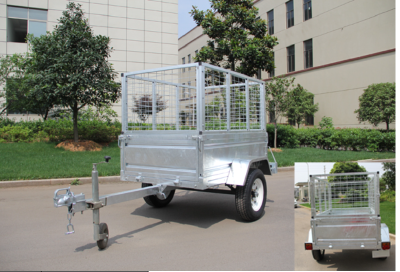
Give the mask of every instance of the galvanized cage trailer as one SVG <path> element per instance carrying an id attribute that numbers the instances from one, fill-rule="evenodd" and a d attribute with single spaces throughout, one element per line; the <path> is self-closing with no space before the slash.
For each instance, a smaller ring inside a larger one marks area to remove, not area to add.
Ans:
<path id="1" fill-rule="evenodd" d="M 147 204 L 156 207 L 166 206 L 172 199 L 176 189 L 194 190 L 235 195 L 236 209 L 243 220 L 252 221 L 259 219 L 263 215 L 267 192 L 267 186 L 264 175 L 270 175 L 277 172 L 277 163 L 268 161 L 268 139 L 265 123 L 265 95 L 264 82 L 241 74 L 204 63 L 189 64 L 122 74 L 122 134 L 119 138 L 119 145 L 121 149 L 121 180 L 143 183 L 140 189 L 99 197 L 96 164 L 93 171 L 93 199 L 86 200 L 84 195 L 75 196 L 68 188 L 57 190 L 54 197 L 55 207 L 68 206 L 68 220 L 76 212 L 93 208 L 94 220 L 94 237 L 100 248 L 106 247 L 108 236 L 108 226 L 104 223 L 99 223 L 99 207 L 143 197 Z M 66 190 L 66 194 L 58 194 L 61 190 Z M 218 189 L 224 185 L 229 189 Z"/>
<path id="2" fill-rule="evenodd" d="M 389 230 L 385 223 L 381 223 L 380 212 L 379 173 L 372 173 L 351 173 L 320 175 L 310 175 L 311 226 L 305 246 L 305 250 L 312 250 L 312 254 L 315 260 L 319 261 L 323 259 L 326 250 L 331 249 L 367 249 L 372 250 L 372 258 L 387 258 L 390 254 L 390 243 Z"/>

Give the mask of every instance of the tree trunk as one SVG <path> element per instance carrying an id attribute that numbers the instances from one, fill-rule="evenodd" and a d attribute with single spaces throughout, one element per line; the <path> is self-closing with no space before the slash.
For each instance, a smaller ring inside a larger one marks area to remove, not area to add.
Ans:
<path id="1" fill-rule="evenodd" d="M 49 110 L 50 109 L 46 108 L 44 118 L 43 116 L 44 120 L 45 121 L 46 121 L 48 117 Z"/>
<path id="2" fill-rule="evenodd" d="M 277 148 L 277 124 L 276 119 L 274 125 L 275 125 L 274 136 L 274 148 Z"/>
<path id="3" fill-rule="evenodd" d="M 74 142 L 77 143 L 78 143 L 78 127 L 77 123 L 78 115 L 78 106 L 76 101 L 73 106 L 73 124 L 74 138 Z"/>
<path id="4" fill-rule="evenodd" d="M 388 132 L 389 130 L 389 121 L 386 121 L 386 128 Z"/>

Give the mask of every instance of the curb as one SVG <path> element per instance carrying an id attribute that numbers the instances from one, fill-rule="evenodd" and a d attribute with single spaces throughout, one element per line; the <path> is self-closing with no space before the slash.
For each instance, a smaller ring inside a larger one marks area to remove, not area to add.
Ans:
<path id="1" fill-rule="evenodd" d="M 91 183 L 91 177 L 83 177 L 79 178 L 69 178 L 53 179 L 31 180 L 6 181 L 0 181 L 0 188 L 12 188 L 30 186 L 35 186 L 58 185 L 70 185 L 72 181 L 78 179 L 81 184 L 86 184 Z M 99 182 L 121 182 L 120 176 L 107 176 L 105 177 L 99 177 Z M 294 166 L 287 167 L 278 167 L 278 174 L 281 170 L 283 172 L 290 171 L 294 171 Z"/>
<path id="2" fill-rule="evenodd" d="M 54 179 L 32 180 L 7 181 L 0 182 L 0 188 L 13 188 L 17 187 L 34 186 L 57 185 L 70 185 L 72 181 L 76 180 L 77 179 L 79 180 L 81 184 L 87 184 L 92 182 L 91 177 L 83 177 L 79 178 L 68 178 Z M 119 182 L 120 180 L 120 176 L 108 176 L 104 177 L 99 177 L 99 182 Z"/>

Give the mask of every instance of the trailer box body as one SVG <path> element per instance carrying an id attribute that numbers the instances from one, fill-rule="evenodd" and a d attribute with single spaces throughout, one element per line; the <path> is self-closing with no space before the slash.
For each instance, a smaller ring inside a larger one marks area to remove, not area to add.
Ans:
<path id="1" fill-rule="evenodd" d="M 310 180 L 311 222 L 311 227 L 306 244 L 312 244 L 312 250 L 343 249 L 369 249 L 381 251 L 381 252 L 373 254 L 379 257 L 389 256 L 389 250 L 382 251 L 382 242 L 383 243 L 390 243 L 389 232 L 386 224 L 381 223 L 379 193 L 379 175 L 376 173 L 345 173 L 341 174 L 319 175 L 311 175 Z"/>
<path id="2" fill-rule="evenodd" d="M 191 64 L 123 74 L 122 80 L 122 125 L 123 134 L 119 139 L 121 150 L 121 180 L 156 184 L 171 181 L 177 186 L 186 188 L 207 189 L 223 184 L 232 185 L 243 185 L 250 168 L 259 168 L 266 176 L 276 172 L 277 164 L 268 162 L 268 140 L 265 124 L 265 99 L 264 82 L 227 70 L 206 64 Z"/>

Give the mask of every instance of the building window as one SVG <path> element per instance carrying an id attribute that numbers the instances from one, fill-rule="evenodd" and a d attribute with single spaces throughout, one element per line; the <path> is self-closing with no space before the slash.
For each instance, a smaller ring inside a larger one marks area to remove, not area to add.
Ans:
<path id="1" fill-rule="evenodd" d="M 44 10 L 18 7 L 7 6 L 7 41 L 12 42 L 25 43 L 27 34 L 33 34 L 35 38 L 41 35 L 46 35 L 46 31 L 47 25 L 46 26 L 47 16 L 47 10 Z"/>
<path id="2" fill-rule="evenodd" d="M 275 76 L 275 54 L 276 53 L 272 52 L 273 56 L 274 67 L 270 70 L 272 71 L 269 71 L 269 76 L 270 78 Z"/>
<path id="3" fill-rule="evenodd" d="M 182 59 L 182 63 L 184 66 L 185 62 L 185 57 L 183 57 Z M 184 69 L 183 67 L 182 72 L 185 72 L 185 68 Z"/>
<path id="4" fill-rule="evenodd" d="M 305 21 L 312 18 L 312 9 L 311 0 L 303 0 L 304 2 L 303 6 L 304 8 L 303 7 L 304 13 L 304 21 Z"/>
<path id="5" fill-rule="evenodd" d="M 288 72 L 292 72 L 295 71 L 295 49 L 294 45 L 287 47 L 287 62 Z"/>
<path id="6" fill-rule="evenodd" d="M 305 41 L 304 42 L 304 62 L 305 68 L 309 68 L 313 67 L 313 60 L 312 43 L 312 39 L 309 40 Z"/>
<path id="7" fill-rule="evenodd" d="M 189 54 L 188 57 L 188 64 L 192 63 L 191 62 L 191 54 Z M 189 67 L 188 70 L 191 70 L 191 67 Z"/>
<path id="8" fill-rule="evenodd" d="M 182 97 L 185 98 L 186 96 L 186 89 L 184 86 L 182 89 Z M 185 85 L 185 83 L 182 83 L 182 85 Z"/>
<path id="9" fill-rule="evenodd" d="M 294 11 L 293 0 L 286 2 L 286 10 L 287 28 L 289 28 L 293 26 L 294 24 Z"/>
<path id="10" fill-rule="evenodd" d="M 267 13 L 268 21 L 268 33 L 269 35 L 273 35 L 274 33 L 274 11 L 272 10 Z"/>

